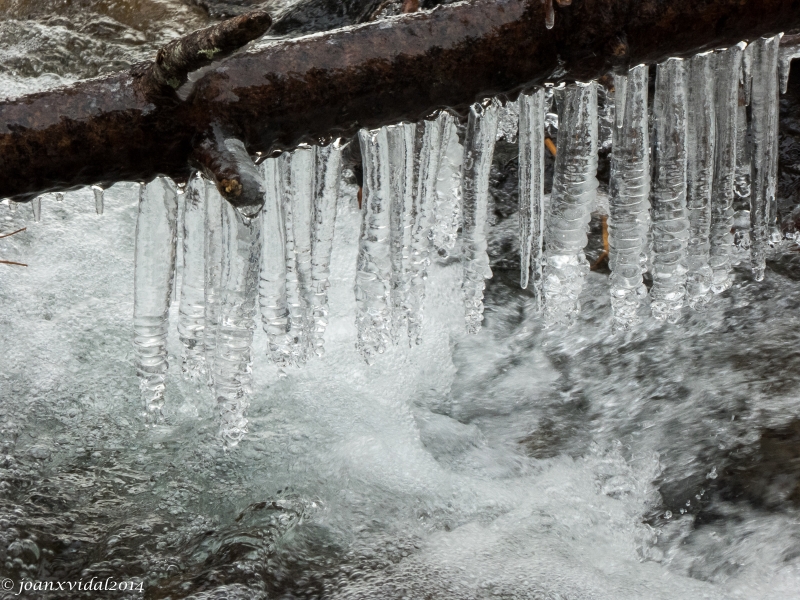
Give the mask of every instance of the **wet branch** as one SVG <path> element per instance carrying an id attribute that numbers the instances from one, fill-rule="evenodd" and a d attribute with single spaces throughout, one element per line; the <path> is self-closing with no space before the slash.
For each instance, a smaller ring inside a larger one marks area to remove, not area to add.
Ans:
<path id="1" fill-rule="evenodd" d="M 0 196 L 26 201 L 41 193 L 125 180 L 148 180 L 160 173 L 179 179 L 187 177 L 193 164 L 213 175 L 223 195 L 236 205 L 250 205 L 259 193 L 245 154 L 267 153 L 303 142 L 319 143 L 338 135 L 351 136 L 361 127 L 375 127 L 403 120 L 419 120 L 444 107 L 461 110 L 487 95 L 510 94 L 546 81 L 594 79 L 614 69 L 725 46 L 739 41 L 800 28 L 800 0 L 578 0 L 555 3 L 555 27 L 545 29 L 545 4 L 538 0 L 473 0 L 316 35 L 273 42 L 220 59 L 266 31 L 270 18 L 263 12 L 249 13 L 177 40 L 161 50 L 153 63 L 135 66 L 130 71 L 0 103 Z M 186 84 L 188 73 L 204 65 L 207 69 L 193 86 Z M 413 11 L 416 3 L 408 0 L 406 10 Z"/>

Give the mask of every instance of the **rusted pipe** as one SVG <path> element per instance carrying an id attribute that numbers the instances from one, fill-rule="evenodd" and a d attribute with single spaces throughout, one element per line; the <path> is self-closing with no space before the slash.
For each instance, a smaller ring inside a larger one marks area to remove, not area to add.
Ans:
<path id="1" fill-rule="evenodd" d="M 474 0 L 322 34 L 273 42 L 214 63 L 183 100 L 177 94 L 155 95 L 141 85 L 144 66 L 129 72 L 0 103 L 0 196 L 23 201 L 43 192 L 69 189 L 93 183 L 150 178 L 159 173 L 183 179 L 189 172 L 189 160 L 200 147 L 210 148 L 208 131 L 220 131 L 223 137 L 241 139 L 251 154 L 342 135 L 351 137 L 360 127 L 375 127 L 403 120 L 419 120 L 444 107 L 461 110 L 480 98 L 501 93 L 512 94 L 525 87 L 547 81 L 593 79 L 615 68 L 693 53 L 780 31 L 800 28 L 800 0 L 576 0 L 556 5 L 555 27 L 545 29 L 545 5 L 539 0 Z M 226 163 L 209 159 L 204 164 Z M 235 205 L 238 198 L 225 194 Z"/>

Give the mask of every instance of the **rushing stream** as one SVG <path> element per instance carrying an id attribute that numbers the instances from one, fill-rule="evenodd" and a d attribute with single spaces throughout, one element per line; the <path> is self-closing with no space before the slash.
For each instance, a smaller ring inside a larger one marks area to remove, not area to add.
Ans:
<path id="1" fill-rule="evenodd" d="M 757 170 L 752 192 L 766 199 L 751 224 L 736 169 L 737 89 L 743 45 L 707 57 L 637 68 L 614 79 L 624 110 L 609 111 L 610 95 L 596 83 L 536 92 L 516 102 L 476 104 L 462 124 L 446 111 L 433 120 L 360 133 L 365 187 L 341 163 L 342 144 L 300 150 L 260 163 L 267 205 L 256 219 L 244 219 L 200 176 L 179 190 L 167 179 L 45 196 L 30 206 L 0 202 L 0 234 L 26 230 L 0 240 L 0 259 L 28 265 L 0 265 L 0 560 L 1 598 L 290 599 L 483 599 L 800 598 L 800 355 L 795 344 L 800 316 L 800 247 L 795 243 L 800 124 L 800 79 L 795 75 L 782 102 L 779 146 L 766 95 L 753 83 L 754 153 L 781 162 L 777 202 L 769 205 L 770 174 Z M 0 50 L 22 64 L 0 68 L 4 97 L 91 75 L 115 53 L 107 45 L 50 69 L 51 54 L 6 36 Z M 55 25 L 19 0 L 0 32 L 31 22 L 50 35 L 79 35 L 90 9 Z M 169 20 L 152 5 L 137 37 L 120 56 L 131 62 L 169 36 Z M 716 118 L 716 144 L 677 132 L 686 123 L 662 119 L 648 131 L 647 103 L 657 115 L 680 113 L 690 123 Z M 25 581 L 92 582 L 114 580 L 118 591 L 21 591 Z M 756 51 L 772 57 L 769 69 L 751 56 L 745 76 L 777 85 L 775 48 L 763 39 Z M 210 19 L 198 6 L 176 4 L 175 30 L 191 30 Z M 610 215 L 611 275 L 600 259 L 604 215 Z M 716 86 L 691 88 L 686 81 L 702 81 L 712 59 L 723 74 Z M 712 163 L 730 194 L 702 182 L 703 161 Z M 542 148 L 543 127 L 562 153 L 556 161 Z M 755 231 L 756 271 L 750 269 L 749 231 Z M 610 186 L 606 137 L 614 138 Z"/>

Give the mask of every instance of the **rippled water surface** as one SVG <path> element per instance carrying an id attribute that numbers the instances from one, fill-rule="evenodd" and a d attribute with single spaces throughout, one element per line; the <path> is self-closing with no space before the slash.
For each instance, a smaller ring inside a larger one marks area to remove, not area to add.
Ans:
<path id="1" fill-rule="evenodd" d="M 0 241 L 0 259 L 27 263 L 28 267 L 0 266 L 0 575 L 13 579 L 88 580 L 92 577 L 141 582 L 144 592 L 116 593 L 118 598 L 552 599 L 800 598 L 800 354 L 797 348 L 800 299 L 800 249 L 789 241 L 776 250 L 763 282 L 753 282 L 744 264 L 737 268 L 735 285 L 702 314 L 686 312 L 677 326 L 647 319 L 631 334 L 611 335 L 607 274 L 591 272 L 583 296 L 583 315 L 572 329 L 544 329 L 528 292 L 519 290 L 508 243 L 515 214 L 503 214 L 503 181 L 496 178 L 495 275 L 487 286 L 485 327 L 477 337 L 464 335 L 458 262 L 441 260 L 430 269 L 423 345 L 393 349 L 368 368 L 355 350 L 353 286 L 360 219 L 355 188 L 345 184 L 336 226 L 327 355 L 283 377 L 267 361 L 265 336 L 257 331 L 249 436 L 229 454 L 220 448 L 211 392 L 205 386 L 181 380 L 173 305 L 166 425 L 148 430 L 142 424 L 132 348 L 133 247 L 137 193 L 130 183 L 106 191 L 105 215 L 96 216 L 91 190 L 44 198 L 42 223 L 33 223 L 29 206 L 0 204 L 0 234 L 26 226 L 28 231 Z M 202 25 L 210 18 L 199 8 L 165 0 L 136 8 L 152 18 L 152 26 L 130 22 L 122 4 L 110 4 L 101 11 L 132 36 L 74 30 L 99 4 L 64 3 L 67 24 L 56 23 L 61 13 L 28 15 L 37 5 L 13 2 L 1 30 L 2 81 L 25 91 L 106 71 L 118 55 L 123 62 L 150 55 L 164 37 Z M 794 193 L 793 165 L 784 165 L 784 209 Z M 73 36 L 98 43 L 84 53 L 65 53 Z M 74 592 L 30 597 L 97 598 L 98 592 Z M 798 146 L 785 137 L 782 157 L 794 157 Z M 38 43 L 40 36 L 62 36 L 53 48 Z M 600 243 L 596 221 L 591 248 Z"/>

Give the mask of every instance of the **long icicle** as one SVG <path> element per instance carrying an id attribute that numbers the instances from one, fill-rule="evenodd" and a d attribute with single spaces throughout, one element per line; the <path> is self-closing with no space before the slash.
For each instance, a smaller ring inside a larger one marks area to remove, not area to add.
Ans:
<path id="1" fill-rule="evenodd" d="M 584 252 L 587 241 L 587 226 L 596 200 L 598 127 L 596 82 L 569 84 L 563 92 L 563 103 L 558 134 L 554 179 L 545 232 L 546 258 L 544 273 L 545 320 L 549 324 L 559 323 L 570 324 L 580 312 L 579 297 L 588 268 Z"/>
<path id="2" fill-rule="evenodd" d="M 685 63 L 682 59 L 672 58 L 658 65 L 653 109 L 654 117 L 652 207 L 652 262 L 653 286 L 651 290 L 651 312 L 657 319 L 675 322 L 679 319 L 685 299 L 686 270 L 686 247 L 689 235 L 689 225 L 686 206 L 687 162 L 686 130 L 687 114 L 687 89 Z"/>
<path id="3" fill-rule="evenodd" d="M 522 94 L 519 99 L 520 106 L 519 123 L 519 199 L 520 283 L 523 289 L 527 288 L 532 273 L 533 277 L 533 289 L 538 309 L 542 308 L 542 288 L 544 213 L 544 162 L 545 142 L 544 138 L 545 126 L 545 89 L 539 89 L 531 94 Z"/>
<path id="4" fill-rule="evenodd" d="M 186 188 L 183 216 L 183 263 L 179 309 L 178 332 L 183 345 L 182 360 L 182 374 L 191 380 L 205 376 L 205 351 L 204 340 L 205 318 L 205 268 L 204 251 L 205 239 L 206 181 L 199 172 L 191 177 Z"/>
<path id="5" fill-rule="evenodd" d="M 290 153 L 283 153 L 279 159 L 279 168 L 281 183 L 281 192 L 284 211 L 286 257 L 286 290 L 290 321 L 289 331 L 293 338 L 293 351 L 295 364 L 302 364 L 307 361 L 310 349 L 309 335 L 311 327 L 310 323 L 309 300 L 311 289 L 311 214 L 314 185 L 313 175 L 314 157 L 313 147 L 303 146 Z"/>
<path id="6" fill-rule="evenodd" d="M 386 127 L 375 131 L 361 130 L 359 135 L 364 167 L 364 179 L 363 192 L 364 212 L 359 249 L 355 287 L 355 295 L 357 307 L 356 321 L 358 333 L 357 348 L 368 363 L 372 363 L 376 355 L 385 352 L 391 340 L 391 313 L 390 296 L 392 267 L 391 258 L 390 225 L 391 220 L 389 154 Z"/>
<path id="7" fill-rule="evenodd" d="M 444 110 L 437 119 L 441 124 L 442 132 L 442 154 L 437 175 L 435 207 L 435 217 L 432 226 L 432 243 L 440 256 L 445 257 L 454 249 L 457 239 L 457 233 L 461 221 L 462 199 L 461 170 L 464 154 L 463 148 L 458 138 L 455 116 Z"/>
<path id="8" fill-rule="evenodd" d="M 712 270 L 711 292 L 720 293 L 731 287 L 731 264 L 734 186 L 736 172 L 737 140 L 737 119 L 739 96 L 739 78 L 744 42 L 717 53 L 715 98 L 716 136 L 713 185 L 711 203 L 711 242 L 709 264 Z"/>
<path id="9" fill-rule="evenodd" d="M 320 356 L 324 354 L 324 334 L 328 324 L 328 294 L 331 257 L 339 193 L 342 159 L 343 144 L 341 140 L 336 140 L 326 146 L 315 148 L 315 170 L 314 217 L 312 228 L 312 288 L 310 297 L 313 326 L 312 344 L 314 353 Z"/>
<path id="10" fill-rule="evenodd" d="M 778 74 L 778 56 L 780 39 L 779 35 L 768 38 L 761 38 L 752 43 L 749 49 L 752 62 L 751 116 L 750 129 L 752 171 L 751 182 L 751 263 L 754 277 L 758 282 L 764 279 L 767 253 L 770 244 L 780 240 L 780 233 L 777 229 L 777 204 L 776 199 L 778 144 L 778 109 L 779 97 Z"/>
<path id="11" fill-rule="evenodd" d="M 609 266 L 611 270 L 611 300 L 615 326 L 625 330 L 638 322 L 637 309 L 647 293 L 642 276 L 647 260 L 646 246 L 649 217 L 650 174 L 648 116 L 648 76 L 649 68 L 645 65 L 639 65 L 630 70 L 627 75 L 615 75 L 615 121 L 612 132 L 613 139 L 611 160 L 609 233 Z"/>
<path id="12" fill-rule="evenodd" d="M 464 293 L 466 326 L 468 333 L 476 333 L 480 330 L 484 312 L 483 295 L 486 279 L 492 277 L 487 250 L 486 227 L 488 213 L 489 181 L 497 130 L 497 106 L 493 103 L 485 107 L 481 104 L 475 104 L 471 107 L 464 147 L 464 158 L 462 169 L 463 203 L 462 232 L 463 250 L 462 261 L 464 272 L 462 287 Z"/>
<path id="13" fill-rule="evenodd" d="M 205 345 L 206 368 L 208 375 L 208 383 L 213 385 L 213 366 L 215 354 L 217 334 L 219 323 L 219 311 L 221 291 L 222 263 L 222 213 L 224 200 L 215 186 L 211 181 L 205 179 L 206 187 L 205 224 L 205 242 L 204 246 L 205 270 L 205 291 L 204 295 L 205 311 L 204 337 Z"/>
<path id="14" fill-rule="evenodd" d="M 413 235 L 416 149 L 416 125 L 411 123 L 403 123 L 387 127 L 388 155 L 389 161 L 391 220 L 391 246 L 392 280 L 391 296 L 392 310 L 392 337 L 395 344 L 408 335 L 408 320 L 410 312 L 409 296 L 412 273 L 411 268 L 411 244 Z"/>
<path id="15" fill-rule="evenodd" d="M 710 251 L 711 199 L 713 185 L 715 146 L 716 142 L 714 93 L 716 68 L 716 55 L 712 51 L 693 56 L 688 62 L 688 91 L 687 148 L 687 194 L 686 198 L 690 229 L 687 251 L 687 278 L 686 291 L 688 304 L 693 309 L 702 310 L 711 299 L 712 270 L 709 264 Z"/>
<path id="16" fill-rule="evenodd" d="M 140 378 L 140 389 L 147 422 L 152 424 L 161 420 L 168 366 L 166 345 L 168 329 L 168 317 L 175 271 L 177 231 L 177 195 L 174 183 L 167 178 L 159 177 L 141 187 L 136 233 L 134 283 L 134 343 L 137 371 Z"/>
<path id="17" fill-rule="evenodd" d="M 224 201 L 223 207 L 221 295 L 219 309 L 219 323 L 213 368 L 214 372 L 214 387 L 220 421 L 220 435 L 227 448 L 236 446 L 247 432 L 247 420 L 244 413 L 248 409 L 251 379 L 252 346 L 258 290 L 258 278 L 261 261 L 261 217 L 247 218 L 229 203 Z"/>
<path id="18" fill-rule="evenodd" d="M 261 213 L 263 242 L 259 292 L 262 325 L 268 339 L 268 352 L 273 362 L 281 369 L 285 368 L 295 363 L 295 348 L 291 333 L 286 291 L 286 252 L 285 241 L 286 235 L 283 205 L 280 187 L 279 160 L 270 158 L 262 162 L 261 169 L 265 185 L 265 203 Z"/>
<path id="19" fill-rule="evenodd" d="M 437 186 L 441 166 L 444 160 L 450 133 L 449 124 L 452 124 L 452 116 L 442 113 L 435 119 L 417 125 L 419 138 L 419 129 L 422 128 L 419 156 L 416 191 L 414 199 L 414 210 L 415 220 L 413 225 L 411 263 L 411 279 L 408 297 L 409 307 L 409 323 L 408 328 L 410 343 L 418 344 L 422 343 L 423 310 L 427 272 L 430 262 L 430 251 L 434 235 L 435 205 L 437 197 Z"/>

